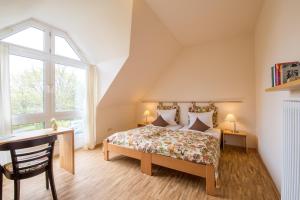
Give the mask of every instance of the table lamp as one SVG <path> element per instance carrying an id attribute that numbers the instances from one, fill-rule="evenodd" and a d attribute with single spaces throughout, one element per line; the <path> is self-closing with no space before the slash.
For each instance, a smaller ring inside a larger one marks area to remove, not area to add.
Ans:
<path id="1" fill-rule="evenodd" d="M 144 112 L 145 120 L 145 124 L 148 124 L 148 116 L 150 115 L 150 111 L 149 110 L 145 110 Z"/>
<path id="2" fill-rule="evenodd" d="M 232 132 L 235 133 L 239 132 L 236 130 L 236 121 L 237 121 L 235 116 L 232 114 L 227 114 L 226 119 L 225 117 L 225 121 L 232 122 L 233 124 L 233 128 Z"/>

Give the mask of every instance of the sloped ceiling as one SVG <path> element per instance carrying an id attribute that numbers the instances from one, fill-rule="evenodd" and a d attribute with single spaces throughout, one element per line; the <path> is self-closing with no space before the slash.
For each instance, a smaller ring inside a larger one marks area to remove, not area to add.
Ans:
<path id="1" fill-rule="evenodd" d="M 100 73 L 100 95 L 103 99 L 102 104 L 123 104 L 127 102 L 135 102 L 142 97 L 163 70 L 169 65 L 180 46 L 174 37 L 156 15 L 143 0 L 138 0 L 133 2 L 133 0 L 91 0 L 87 1 L 83 0 L 28 0 L 24 1 L 16 0 L 0 1 L 0 29 L 30 18 L 34 18 L 58 28 L 66 31 L 83 52 L 90 63 L 97 65 Z"/>
<path id="2" fill-rule="evenodd" d="M 151 88 L 153 84 L 167 68 L 175 57 L 181 48 L 181 47 L 174 37 L 143 0 L 135 0 L 133 6 L 133 12 L 132 16 L 130 54 L 127 60 L 119 72 L 100 102 L 100 107 L 112 105 L 123 105 L 136 102 L 142 98 L 147 91 Z"/>
<path id="3" fill-rule="evenodd" d="M 124 104 L 137 101 L 143 97 L 161 75 L 166 71 L 183 45 L 191 45 L 252 30 L 260 5 L 261 0 L 228 0 L 224 1 L 220 0 L 135 0 L 91 0 L 87 1 L 81 0 L 28 0 L 24 1 L 16 0 L 9 1 L 0 1 L 0 28 L 16 23 L 29 18 L 35 18 L 66 31 L 85 54 L 90 62 L 98 65 L 103 81 L 101 105 Z"/>
<path id="4" fill-rule="evenodd" d="M 30 18 L 34 18 L 66 31 L 84 53 L 90 63 L 94 64 L 98 64 L 107 60 L 111 60 L 122 57 L 127 57 L 129 53 L 131 23 L 132 7 L 132 0 L 87 0 L 89 1 L 81 0 L 24 0 L 0 0 L 0 28 L 8 26 Z"/>
<path id="5" fill-rule="evenodd" d="M 254 28 L 256 20 L 260 10 L 262 0 L 145 0 L 148 4 L 159 17 L 162 21 L 169 29 L 180 43 L 186 46 L 194 45 L 198 45 L 207 41 L 218 40 L 235 36 L 247 32 L 252 32 Z"/>

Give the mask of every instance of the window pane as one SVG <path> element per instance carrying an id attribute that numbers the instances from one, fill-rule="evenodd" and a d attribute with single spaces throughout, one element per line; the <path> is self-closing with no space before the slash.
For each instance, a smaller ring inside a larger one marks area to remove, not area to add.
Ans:
<path id="1" fill-rule="evenodd" d="M 12 43 L 18 45 L 35 49 L 43 51 L 44 47 L 44 32 L 38 29 L 31 27 L 24 30 L 10 36 L 2 40 L 5 42 Z"/>
<path id="2" fill-rule="evenodd" d="M 57 120 L 58 127 L 73 128 L 76 135 L 77 134 L 82 134 L 84 131 L 84 121 L 81 119 L 77 119 L 73 120 Z"/>
<path id="3" fill-rule="evenodd" d="M 10 78 L 12 113 L 14 115 L 25 114 L 38 113 L 42 113 L 43 111 L 43 63 L 42 61 L 18 56 L 10 55 Z"/>
<path id="4" fill-rule="evenodd" d="M 39 122 L 35 123 L 31 123 L 25 124 L 13 125 L 12 127 L 13 133 L 19 133 L 23 132 L 36 130 L 43 129 L 44 129 L 44 122 Z"/>
<path id="5" fill-rule="evenodd" d="M 67 41 L 63 38 L 58 36 L 55 36 L 55 53 L 56 55 L 60 55 L 65 57 L 72 58 L 77 60 L 81 60 L 79 58 Z"/>
<path id="6" fill-rule="evenodd" d="M 86 79 L 85 70 L 73 67 L 56 64 L 55 67 L 55 108 L 56 112 L 71 111 L 84 111 L 85 106 L 86 92 Z"/>

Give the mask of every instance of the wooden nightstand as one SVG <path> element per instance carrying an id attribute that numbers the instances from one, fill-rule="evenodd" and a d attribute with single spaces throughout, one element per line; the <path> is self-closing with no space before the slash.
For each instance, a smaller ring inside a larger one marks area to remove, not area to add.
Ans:
<path id="1" fill-rule="evenodd" d="M 248 150 L 247 145 L 247 134 L 248 136 L 247 132 L 243 131 L 238 131 L 240 132 L 233 133 L 232 130 L 222 130 L 223 138 L 222 136 L 223 140 L 222 138 L 222 146 L 224 151 L 225 147 L 225 138 L 226 136 L 233 137 L 238 137 L 244 140 L 245 153 L 246 151 L 246 154 Z"/>
<path id="2" fill-rule="evenodd" d="M 144 123 L 139 123 L 138 122 L 137 127 L 142 127 L 148 125 Z"/>

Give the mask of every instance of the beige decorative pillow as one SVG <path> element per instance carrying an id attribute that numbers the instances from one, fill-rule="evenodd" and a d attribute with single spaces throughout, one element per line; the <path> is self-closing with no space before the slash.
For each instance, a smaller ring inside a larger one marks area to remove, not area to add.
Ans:
<path id="1" fill-rule="evenodd" d="M 180 121 L 180 112 L 178 104 L 175 102 L 174 101 L 173 105 L 163 105 L 162 101 L 161 103 L 160 101 L 157 107 L 158 110 L 167 110 L 176 109 L 176 112 L 175 121 L 178 125 Z"/>
<path id="2" fill-rule="evenodd" d="M 212 115 L 213 121 L 213 127 L 217 127 L 218 126 L 217 119 L 217 107 L 212 103 L 211 103 L 207 106 L 197 106 L 195 102 L 191 103 L 193 104 L 192 107 L 189 108 L 189 112 L 193 112 L 197 113 L 208 112 L 213 111 L 213 117 Z"/>

